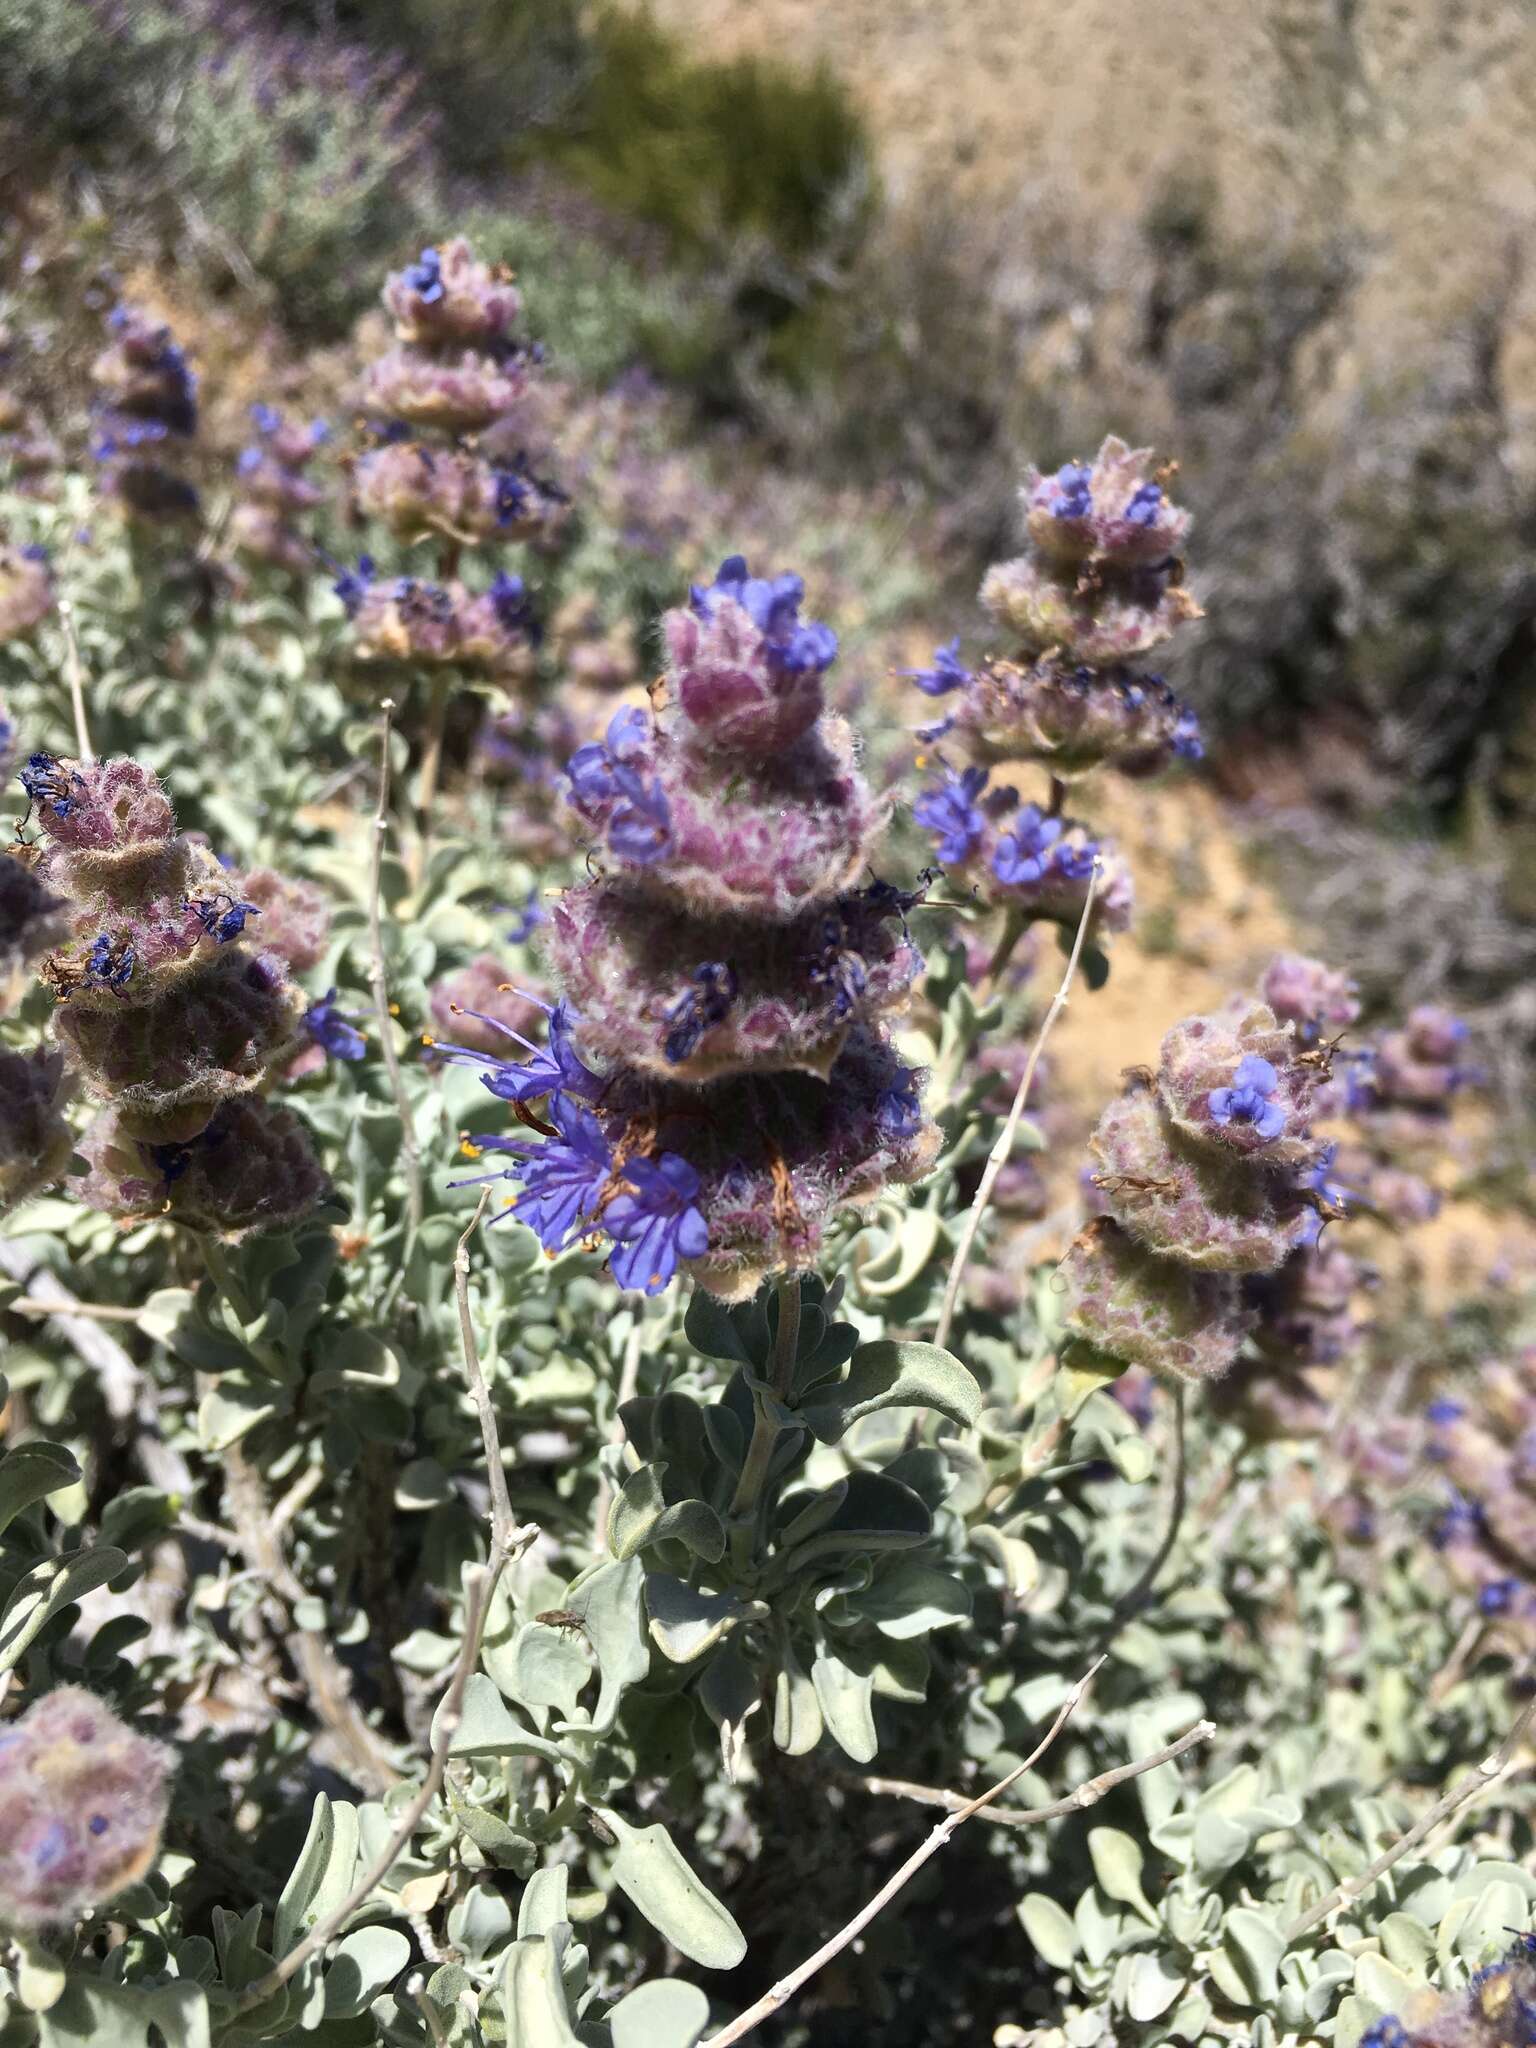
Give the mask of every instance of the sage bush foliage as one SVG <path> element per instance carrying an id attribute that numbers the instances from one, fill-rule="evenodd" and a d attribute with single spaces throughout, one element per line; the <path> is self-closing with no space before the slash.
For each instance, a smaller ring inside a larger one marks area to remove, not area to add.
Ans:
<path id="1" fill-rule="evenodd" d="M 10 844 L 0 870 L 0 1307 L 8 1398 L 0 1483 L 0 2044 L 689 2047 L 698 2041 L 1261 2044 L 1529 2041 L 1533 1867 L 1524 1719 L 1536 1595 L 1530 1351 L 1517 1274 L 1476 1285 L 1430 1338 L 1401 1279 L 1364 1284 L 1469 1169 L 1461 1110 L 1479 1063 L 1458 1020 L 1430 1009 L 1362 1022 L 1348 967 L 1300 958 L 1138 1043 L 1090 1144 L 1052 1144 L 1044 1036 L 1067 1033 L 1135 946 L 1133 862 L 1094 823 L 1104 778 L 1188 773 L 1199 727 L 1144 661 L 1199 609 L 1169 470 L 1113 439 L 1024 482 L 1021 549 L 982 588 L 991 625 L 925 618 L 933 665 L 886 679 L 923 587 L 866 532 L 794 500 L 806 576 L 727 550 L 720 505 L 648 442 L 645 388 L 586 394 L 549 377 L 537 294 L 449 238 L 399 262 L 340 382 L 292 376 L 258 403 L 243 453 L 214 439 L 195 347 L 138 308 L 113 315 L 79 406 L 5 412 L 0 671 Z"/>

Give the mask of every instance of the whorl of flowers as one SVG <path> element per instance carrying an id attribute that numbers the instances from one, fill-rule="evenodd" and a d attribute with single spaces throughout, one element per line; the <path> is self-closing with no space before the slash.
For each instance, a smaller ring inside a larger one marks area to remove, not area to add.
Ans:
<path id="1" fill-rule="evenodd" d="M 46 549 L 36 543 L 15 547 L 0 543 L 0 644 L 27 636 L 55 610 L 56 594 Z"/>
<path id="2" fill-rule="evenodd" d="M 990 770 L 973 765 L 930 788 L 913 807 L 913 817 L 933 834 L 936 858 L 948 872 L 973 884 L 988 904 L 1006 908 L 1026 922 L 1048 921 L 1074 931 L 1080 921 L 1097 861 L 1098 872 L 1090 921 L 1090 937 L 1126 930 L 1134 908 L 1134 884 L 1128 864 L 1109 841 L 1092 834 L 1083 824 L 1050 814 L 1006 784 L 989 790 Z"/>
<path id="3" fill-rule="evenodd" d="M 561 497 L 518 462 L 493 460 L 478 443 L 524 397 L 538 355 L 514 335 L 522 300 L 507 276 L 477 260 L 466 241 L 423 249 L 417 261 L 387 279 L 382 298 L 394 324 L 396 346 L 370 366 L 363 403 L 377 425 L 377 442 L 355 464 L 354 493 L 359 510 L 406 544 L 436 536 L 450 561 L 464 548 L 534 539 L 561 515 Z M 448 573 L 436 584 L 409 577 L 376 583 L 367 564 L 356 579 L 344 578 L 338 589 L 353 619 L 357 653 L 363 659 L 451 664 L 512 682 L 529 673 L 530 622 L 519 579 L 500 574 L 486 596 L 475 596 Z"/>
<path id="4" fill-rule="evenodd" d="M 1317 1183 L 1330 1152 L 1311 1129 L 1317 1095 L 1328 1074 L 1328 1049 L 1303 1047 L 1292 1024 L 1281 1025 L 1268 1005 L 1238 999 L 1220 1013 L 1186 1020 L 1166 1034 L 1157 1070 L 1132 1073 L 1126 1092 L 1106 1109 L 1090 1141 L 1093 1181 L 1107 1213 L 1088 1225 L 1063 1261 L 1072 1332 L 1113 1357 L 1185 1379 L 1215 1378 L 1230 1366 L 1257 1319 L 1243 1279 L 1276 1270 L 1315 1235 L 1318 1219 L 1343 1211 Z"/>
<path id="5" fill-rule="evenodd" d="M 119 305 L 109 316 L 110 345 L 97 357 L 90 373 L 98 395 L 93 411 L 92 453 L 103 466 L 103 489 L 118 500 L 130 520 L 153 524 L 196 517 L 198 495 L 178 466 L 178 455 L 190 447 L 197 429 L 196 379 L 169 328 L 131 307 Z"/>
<path id="6" fill-rule="evenodd" d="M 306 473 L 311 460 L 330 434 L 325 422 L 317 420 L 303 427 L 287 421 L 271 406 L 259 402 L 250 409 L 256 439 L 242 450 L 237 462 L 237 496 L 229 518 L 231 544 L 247 559 L 300 577 L 313 567 L 315 549 L 299 521 L 323 500 L 323 491 Z"/>
<path id="7" fill-rule="evenodd" d="M 169 1799 L 170 1751 L 138 1734 L 90 1692 L 67 1685 L 40 1696 L 20 1719 L 0 1730 L 0 1923 L 25 1929 L 69 1921 L 107 1901 L 148 1872 L 157 1857 Z"/>
<path id="8" fill-rule="evenodd" d="M 945 718 L 928 736 L 951 733 L 982 761 L 1038 761 L 1065 780 L 1106 764 L 1130 773 L 1154 772 L 1176 758 L 1197 759 L 1202 751 L 1197 721 L 1158 677 L 1129 668 L 1201 612 L 1182 582 L 1181 550 L 1190 520 L 1165 494 L 1166 473 L 1151 468 L 1151 455 L 1109 437 L 1091 464 L 1070 462 L 1049 476 L 1031 472 L 1022 490 L 1029 547 L 1022 556 L 989 569 L 981 587 L 981 604 L 1014 638 L 1016 654 L 967 668 L 957 639 L 936 651 L 932 667 L 909 678 L 928 696 L 948 699 Z"/>
<path id="9" fill-rule="evenodd" d="M 136 1147 L 135 1170 L 120 1177 L 132 1191 L 119 1206 L 184 1212 L 198 1227 L 215 1227 L 216 1200 L 199 1196 L 194 1212 L 176 1192 L 190 1147 L 202 1140 L 225 1105 L 260 1091 L 299 1046 L 301 1000 L 277 951 L 254 951 L 248 942 L 262 909 L 196 838 L 177 832 L 169 800 L 154 773 L 131 759 L 84 764 L 35 753 L 20 772 L 34 820 L 44 835 L 37 876 L 64 901 L 65 934 L 42 962 L 42 976 L 57 996 L 54 1030 L 91 1096 L 103 1106 L 114 1147 Z M 206 1146 L 210 1184 L 222 1174 L 232 1194 L 257 1124 L 273 1123 L 284 1159 L 293 1151 L 279 1112 L 254 1104 L 235 1144 L 215 1156 Z M 313 1204 L 318 1175 L 273 1172 L 267 1195 L 268 1210 L 295 1217 Z M 233 1201 L 224 1226 L 232 1233 L 246 1228 L 244 1199 Z M 156 1199 L 139 1199 L 141 1181 Z"/>
<path id="10" fill-rule="evenodd" d="M 548 950 L 566 993 L 550 1012 L 547 1049 L 520 1060 L 512 1030 L 501 1059 L 464 1044 L 438 1051 L 482 1067 L 490 1092 L 517 1103 L 546 1097 L 547 1139 L 477 1138 L 479 1149 L 512 1154 L 523 1191 L 512 1206 L 552 1250 L 589 1231 L 607 1233 L 619 1284 L 655 1292 L 682 1266 L 723 1295 L 748 1293 L 766 1273 L 801 1270 L 815 1259 L 830 1214 L 924 1171 L 937 1141 L 921 1110 L 917 1078 L 892 1052 L 879 1020 L 904 1001 L 922 962 L 905 924 L 915 899 L 882 882 L 861 882 L 885 817 L 857 770 L 844 722 L 823 712 L 822 680 L 837 651 L 830 628 L 801 620 L 799 578 L 754 579 L 737 557 L 664 623 L 670 662 L 660 710 L 624 709 L 570 764 L 570 800 L 593 842 L 594 879 L 565 891 L 551 910 Z"/>
<path id="11" fill-rule="evenodd" d="M 484 593 L 471 594 L 457 578 L 438 581 L 407 575 L 380 577 L 371 556 L 363 555 L 356 569 L 344 572 L 334 587 L 354 627 L 354 652 L 359 662 L 474 671 L 508 684 L 530 677 L 534 668 L 531 608 L 522 578 L 501 570 Z"/>

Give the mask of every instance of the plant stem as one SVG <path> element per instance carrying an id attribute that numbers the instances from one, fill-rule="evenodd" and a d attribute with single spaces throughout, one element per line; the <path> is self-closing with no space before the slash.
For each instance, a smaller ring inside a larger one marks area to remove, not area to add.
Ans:
<path id="1" fill-rule="evenodd" d="M 484 1188 L 470 1222 L 458 1240 L 454 1263 L 455 1287 L 463 1358 L 470 1393 L 478 1415 L 487 1463 L 487 1478 L 490 1498 L 493 1552 L 510 1551 L 515 1539 L 515 1525 L 492 1399 L 484 1375 L 474 1330 L 469 1290 L 469 1243 L 480 1227 L 490 1196 L 490 1188 Z"/>
<path id="2" fill-rule="evenodd" d="M 728 1512 L 739 1536 L 754 1523 L 779 1435 L 778 1428 L 763 1408 L 761 1394 L 754 1394 L 754 1429 Z M 776 1399 L 787 1403 L 792 1391 L 801 1319 L 801 1293 L 798 1275 L 784 1275 L 775 1283 L 778 1314 L 773 1356 L 770 1365 L 771 1385 Z"/>
<path id="3" fill-rule="evenodd" d="M 368 907 L 370 978 L 384 1064 L 401 1127 L 401 1150 L 406 1186 L 407 1214 L 407 1254 L 419 1228 L 424 1210 L 423 1174 L 412 1109 L 404 1084 L 394 1037 L 394 1022 L 390 1008 L 382 922 L 382 875 L 384 848 L 389 829 L 390 742 L 394 702 L 387 697 L 381 705 L 377 801 L 373 820 Z"/>
<path id="4" fill-rule="evenodd" d="M 413 880 L 419 888 L 425 875 L 432 849 L 434 813 L 440 780 L 451 679 L 440 673 L 431 679 L 427 722 L 418 788 L 418 837 L 413 864 Z"/>
<path id="5" fill-rule="evenodd" d="M 998 1176 L 1009 1157 L 1044 1046 L 1060 1014 L 1065 1008 L 1084 944 L 1100 873 L 1100 862 L 1096 857 L 1089 878 L 1083 907 L 1064 976 L 1037 1033 L 1007 1117 L 988 1158 L 983 1174 L 964 1224 L 948 1278 L 933 1341 L 942 1348 L 947 1343 L 968 1261 Z"/>
<path id="6" fill-rule="evenodd" d="M 1216 1732 L 1216 1723 L 1203 1719 L 1180 1737 L 1154 1753 L 1097 1775 L 1057 1801 L 1031 1810 L 992 1806 L 983 1815 L 988 1821 L 1005 1826 L 1031 1826 L 1082 1811 L 1096 1805 L 1106 1792 L 1181 1756 L 1190 1749 L 1210 1739 Z M 960 1813 L 968 1803 L 962 1794 L 897 1779 L 853 1776 L 844 1781 L 872 1795 L 896 1797 Z"/>
<path id="7" fill-rule="evenodd" d="M 75 729 L 77 758 L 86 765 L 95 761 L 89 733 L 84 697 L 84 682 L 83 667 L 75 625 L 72 599 L 61 595 L 57 607 L 66 645 L 66 672 Z"/>
<path id="8" fill-rule="evenodd" d="M 839 1931 L 742 2014 L 704 2044 L 704 2048 L 729 2048 L 778 2012 L 807 1981 L 845 1949 L 969 1818 L 985 1809 L 1038 1761 L 1055 1739 L 1084 1696 L 1099 1667 L 1097 1662 L 1069 1692 L 1046 1735 L 1027 1759 L 979 1796 L 962 1802 L 902 1864 L 865 1906 Z"/>

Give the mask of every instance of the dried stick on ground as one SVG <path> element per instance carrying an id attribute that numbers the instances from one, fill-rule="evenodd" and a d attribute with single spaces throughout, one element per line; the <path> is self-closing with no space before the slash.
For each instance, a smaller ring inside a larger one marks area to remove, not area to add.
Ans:
<path id="1" fill-rule="evenodd" d="M 704 2044 L 704 2048 L 729 2048 L 778 2012 L 805 1983 L 852 1942 L 968 1819 L 987 1808 L 1042 1757 L 1080 1704 L 1100 1667 L 1101 1659 L 1071 1689 L 1046 1734 L 1030 1756 L 998 1782 L 973 1799 L 966 1800 L 932 1831 L 923 1844 L 910 1856 L 853 1919 L 746 2011 Z"/>

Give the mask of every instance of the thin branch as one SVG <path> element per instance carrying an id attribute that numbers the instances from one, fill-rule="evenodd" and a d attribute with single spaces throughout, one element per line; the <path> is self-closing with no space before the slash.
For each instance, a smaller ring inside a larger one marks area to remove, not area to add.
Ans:
<path id="1" fill-rule="evenodd" d="M 1355 1877 L 1340 1884 L 1284 1930 L 1287 1944 L 1293 1944 L 1340 1907 L 1351 1904 L 1439 1825 L 1480 1792 L 1491 1788 L 1509 1767 L 1536 1714 L 1536 1695 L 1522 1709 L 1499 1749 L 1475 1767 L 1425 1813 L 1418 1822 Z"/>
<path id="2" fill-rule="evenodd" d="M 1148 1603 L 1156 1582 L 1174 1548 L 1185 1515 L 1187 1500 L 1186 1403 L 1185 1387 L 1182 1382 L 1174 1382 L 1173 1445 L 1174 1456 L 1168 1521 L 1157 1549 L 1131 1588 L 1117 1601 L 1104 1631 L 1095 1647 L 1103 1655 L 1125 1625 L 1139 1614 Z"/>
<path id="3" fill-rule="evenodd" d="M 537 1525 L 515 1526 L 507 1490 L 497 1423 L 481 1367 L 470 1310 L 468 1244 L 480 1222 L 489 1190 L 460 1240 L 454 1263 L 465 1371 L 480 1419 L 491 1500 L 491 1536 L 488 1563 L 469 1567 L 464 1572 L 465 1613 L 463 1638 L 444 1700 L 438 1711 L 428 1766 L 422 1785 L 402 1812 L 387 1844 L 342 1902 L 322 1918 L 298 1944 L 244 1991 L 235 2010 L 245 2012 L 266 2002 L 317 1953 L 324 1949 L 387 1877 L 392 1867 L 407 1850 L 418 1826 L 442 1788 L 453 1742 L 461 1724 L 466 1686 L 478 1662 L 486 1624 L 499 1582 L 509 1562 L 538 1536 Z"/>
<path id="4" fill-rule="evenodd" d="M 66 595 L 58 599 L 57 609 L 66 644 L 65 666 L 75 729 L 77 758 L 87 766 L 95 760 L 90 738 L 84 698 L 84 672 L 74 620 L 73 603 Z"/>
<path id="5" fill-rule="evenodd" d="M 704 2044 L 704 2048 L 729 2048 L 779 2011 L 805 1983 L 851 1943 L 901 1891 L 922 1866 L 935 1856 L 964 1822 L 989 1806 L 1045 1754 L 1085 1696 L 1100 1666 L 1101 1659 L 1071 1689 L 1046 1734 L 1029 1757 L 979 1796 L 961 1803 L 902 1864 L 866 1905 L 839 1931 L 742 2014 Z"/>
<path id="6" fill-rule="evenodd" d="M 481 1224 L 492 1191 L 483 1189 L 473 1216 L 458 1241 L 454 1262 L 455 1289 L 466 1378 L 479 1420 L 486 1459 L 492 1529 L 492 1554 L 510 1553 L 517 1536 L 493 1404 L 484 1375 L 474 1329 L 469 1290 L 470 1268 L 468 1246 Z"/>
<path id="7" fill-rule="evenodd" d="M 947 1343 L 968 1261 L 995 1184 L 1010 1155 L 1042 1051 L 1060 1014 L 1065 1009 L 1085 940 L 1101 870 L 1101 862 L 1095 857 L 1077 930 L 1062 981 L 1038 1030 L 1005 1123 L 992 1149 L 963 1228 L 949 1274 L 934 1340 L 941 1347 Z"/>
<path id="8" fill-rule="evenodd" d="M 418 787 L 418 837 L 413 859 L 413 878 L 418 889 L 423 882 L 432 851 L 434 814 L 439 788 L 445 739 L 450 690 L 449 678 L 439 675 L 431 680 L 427 722 Z"/>
<path id="9" fill-rule="evenodd" d="M 390 1009 L 381 912 L 383 855 L 389 827 L 390 742 L 394 704 L 388 697 L 381 704 L 380 740 L 376 808 L 373 820 L 368 909 L 371 983 L 383 1057 L 402 1132 L 402 1155 L 406 1183 L 408 1237 L 413 1240 L 420 1225 L 424 1209 L 423 1173 L 412 1108 L 404 1084 L 394 1037 L 395 1024 Z"/>
<path id="10" fill-rule="evenodd" d="M 1202 1720 L 1180 1737 L 1153 1754 L 1102 1773 L 1055 1802 L 1032 1810 L 991 1806 L 983 1816 L 988 1822 L 1015 1827 L 1032 1826 L 1093 1807 L 1108 1791 L 1180 1757 L 1190 1749 L 1210 1739 L 1217 1732 L 1215 1722 Z M 903 1780 L 853 1776 L 844 1781 L 872 1795 L 897 1797 L 957 1813 L 967 1805 L 964 1795 Z"/>
<path id="11" fill-rule="evenodd" d="M 80 1318 L 102 1321 L 136 1322 L 143 1313 L 143 1308 L 89 1303 L 76 1301 L 65 1307 L 55 1300 L 32 1295 L 22 1295 L 2 1304 L 4 1312 L 37 1318 Z"/>
<path id="12" fill-rule="evenodd" d="M 478 1657 L 491 1594 L 505 1560 L 503 1556 L 493 1569 L 478 1565 L 467 1568 L 464 1576 L 466 1597 L 465 1633 L 446 1696 L 437 1716 L 437 1730 L 424 1782 L 402 1814 L 387 1844 L 340 1905 L 319 1920 L 306 1937 L 246 1989 L 237 2004 L 236 2012 L 248 2011 L 266 2002 L 315 1954 L 325 1947 L 368 1899 L 409 1846 L 418 1825 L 441 1789 L 452 1742 L 461 1724 L 464 1693 Z"/>

